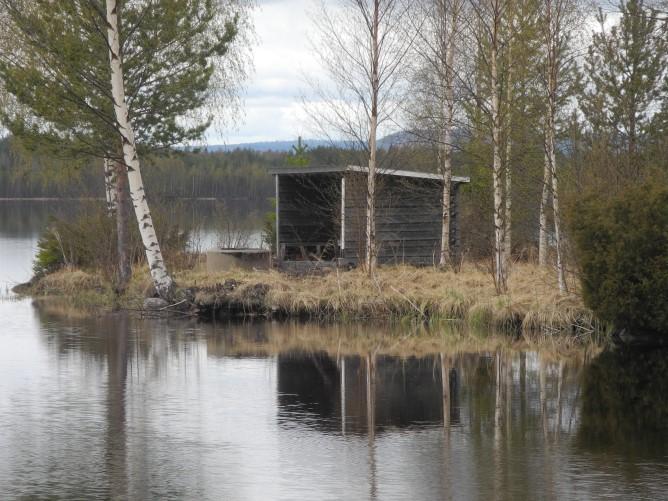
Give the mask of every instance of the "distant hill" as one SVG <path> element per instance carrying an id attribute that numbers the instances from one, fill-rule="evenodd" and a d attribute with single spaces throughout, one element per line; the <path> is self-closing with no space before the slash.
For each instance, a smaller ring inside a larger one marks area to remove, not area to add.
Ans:
<path id="1" fill-rule="evenodd" d="M 255 142 L 234 144 L 212 145 L 208 145 L 205 149 L 210 152 L 245 150 L 249 150 L 259 152 L 289 152 L 296 143 L 296 140 L 276 140 L 278 141 Z M 303 142 L 311 148 L 333 146 L 344 147 L 346 143 L 342 141 L 336 143 L 326 140 L 304 139 Z"/>
<path id="2" fill-rule="evenodd" d="M 249 150 L 257 152 L 290 152 L 296 143 L 296 140 L 279 140 L 275 141 L 255 142 L 246 143 L 209 145 L 203 149 L 210 152 L 217 152 L 222 151 L 226 152 L 238 150 Z M 380 138 L 378 141 L 379 148 L 384 149 L 394 146 L 417 142 L 416 137 L 406 132 L 399 132 Z M 353 145 L 348 141 L 333 141 L 318 139 L 303 139 L 303 142 L 311 149 L 319 147 L 328 147 L 347 148 Z"/>

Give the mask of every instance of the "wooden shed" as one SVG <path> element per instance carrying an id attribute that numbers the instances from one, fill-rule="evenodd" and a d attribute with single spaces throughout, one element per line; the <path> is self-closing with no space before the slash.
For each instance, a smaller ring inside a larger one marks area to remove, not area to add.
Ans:
<path id="1" fill-rule="evenodd" d="M 335 261 L 354 264 L 363 261 L 366 238 L 366 195 L 368 172 L 366 167 L 349 166 L 343 167 L 281 168 L 269 172 L 275 176 L 277 248 L 279 262 L 312 260 Z M 441 223 L 442 177 L 435 174 L 403 170 L 379 169 L 376 178 L 376 230 L 378 263 L 383 264 L 396 264 L 433 265 L 439 262 L 441 239 Z M 451 226 L 450 242 L 454 253 L 459 253 L 458 194 L 460 184 L 469 182 L 468 178 L 452 177 Z"/>

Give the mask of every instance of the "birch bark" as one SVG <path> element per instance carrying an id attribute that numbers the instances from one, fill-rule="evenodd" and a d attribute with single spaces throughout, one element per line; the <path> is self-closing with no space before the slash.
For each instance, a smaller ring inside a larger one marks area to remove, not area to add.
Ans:
<path id="1" fill-rule="evenodd" d="M 377 264 L 377 256 L 375 220 L 376 178 L 377 156 L 378 103 L 380 86 L 379 73 L 379 18 L 380 0 L 374 0 L 373 15 L 371 30 L 371 105 L 369 137 L 369 152 L 366 217 L 367 221 L 366 242 L 366 266 L 368 274 L 372 277 Z"/>
<path id="2" fill-rule="evenodd" d="M 442 28 L 445 32 L 441 36 L 442 43 L 446 46 L 441 48 L 441 54 L 445 59 L 442 70 L 445 93 L 444 106 L 444 121 L 442 153 L 442 174 L 443 180 L 441 250 L 439 265 L 443 267 L 451 264 L 452 252 L 450 247 L 452 184 L 452 135 L 454 124 L 454 81 L 455 37 L 460 6 L 458 0 L 450 2 L 450 26 L 447 28 L 447 10 L 446 2 L 441 2 L 439 5 L 443 19 Z"/>
<path id="3" fill-rule="evenodd" d="M 558 180 L 556 166 L 554 123 L 553 114 L 550 118 L 550 127 L 548 131 L 548 155 L 550 159 L 551 184 L 553 207 L 553 213 L 555 236 L 555 243 L 557 259 L 557 269 L 559 290 L 562 294 L 567 292 L 563 255 L 560 215 L 558 188 Z M 553 105 L 551 101 L 550 107 L 553 111 Z"/>
<path id="4" fill-rule="evenodd" d="M 451 148 L 450 144 L 451 140 L 451 128 L 444 133 L 444 142 L 447 142 L 443 147 L 443 171 L 442 175 L 443 181 L 442 208 L 442 214 L 441 249 L 439 264 L 442 267 L 446 267 L 451 263 L 452 257 L 450 245 L 451 221 L 452 179 Z"/>
<path id="5" fill-rule="evenodd" d="M 377 153 L 377 116 L 372 115 L 371 120 L 369 143 L 370 152 L 368 168 L 367 191 L 367 200 L 366 221 L 367 225 L 366 234 L 366 267 L 369 275 L 373 275 L 377 264 L 375 228 L 376 169 Z"/>
<path id="6" fill-rule="evenodd" d="M 104 167 L 105 189 L 105 196 L 107 205 L 107 209 L 110 215 L 113 214 L 116 209 L 117 194 L 116 181 L 116 176 L 113 161 L 109 158 L 104 158 L 103 163 Z"/>
<path id="7" fill-rule="evenodd" d="M 512 50 L 512 46 L 508 47 L 508 71 L 506 95 L 506 104 L 508 117 L 506 127 L 505 175 L 505 199 L 504 222 L 504 259 L 506 274 L 510 270 L 512 245 L 512 141 L 512 118 L 513 90 L 512 92 L 513 79 L 512 64 L 513 66 Z"/>
<path id="8" fill-rule="evenodd" d="M 500 95 L 500 89 L 498 73 L 498 25 L 495 21 L 493 29 L 493 36 L 490 50 L 491 80 L 492 95 L 491 107 L 493 153 L 493 179 L 494 201 L 494 248 L 495 282 L 497 290 L 501 293 L 505 293 L 507 289 L 507 281 L 504 257 L 504 220 L 503 216 L 504 212 L 501 152 Z"/>
<path id="9" fill-rule="evenodd" d="M 546 138 L 546 156 L 548 160 L 550 177 L 550 186 L 552 193 L 553 213 L 555 236 L 555 243 L 557 258 L 557 269 L 559 289 L 561 293 L 567 292 L 563 255 L 559 201 L 556 153 L 556 113 L 559 71 L 559 48 L 557 38 L 561 29 L 560 17 L 562 5 L 558 5 L 556 15 L 553 17 L 553 5 L 552 0 L 546 0 L 547 17 L 546 21 L 547 77 L 547 95 Z"/>
<path id="10" fill-rule="evenodd" d="M 550 163 L 547 151 L 547 136 L 545 136 L 545 148 L 544 171 L 539 219 L 539 249 L 538 260 L 540 266 L 547 266 L 547 207 L 549 200 L 549 194 L 551 182 Z"/>
<path id="11" fill-rule="evenodd" d="M 122 140 L 124 162 L 127 175 L 130 194 L 135 212 L 151 275 L 157 292 L 161 297 L 169 299 L 173 292 L 174 284 L 167 270 L 156 234 L 146 197 L 140 170 L 140 165 L 134 137 L 134 133 L 130 120 L 125 95 L 121 54 L 118 18 L 118 0 L 106 0 L 106 11 L 107 33 L 111 74 L 111 87 L 118 130 Z"/>

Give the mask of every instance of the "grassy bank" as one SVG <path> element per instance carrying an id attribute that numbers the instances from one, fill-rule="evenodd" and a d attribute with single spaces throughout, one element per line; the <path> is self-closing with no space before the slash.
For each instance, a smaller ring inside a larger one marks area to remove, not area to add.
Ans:
<path id="1" fill-rule="evenodd" d="M 176 272 L 175 277 L 179 287 L 188 291 L 195 313 L 204 316 L 262 315 L 271 317 L 343 320 L 385 319 L 396 320 L 408 319 L 431 322 L 452 321 L 476 329 L 498 329 L 528 332 L 554 333 L 564 331 L 586 336 L 600 328 L 592 314 L 583 304 L 578 294 L 560 295 L 555 286 L 556 278 L 551 271 L 527 264 L 516 264 L 510 277 L 508 294 L 496 295 L 490 275 L 475 265 L 466 264 L 459 274 L 430 268 L 390 267 L 380 269 L 373 280 L 359 271 L 335 272 L 320 276 L 294 277 L 274 271 L 235 271 L 213 274 L 198 270 Z M 34 296 L 69 296 L 74 304 L 93 307 L 141 309 L 143 299 L 150 290 L 150 281 L 144 270 L 137 270 L 128 291 L 121 297 L 116 296 L 111 285 L 96 275 L 79 270 L 62 270 L 37 280 L 26 292 Z"/>

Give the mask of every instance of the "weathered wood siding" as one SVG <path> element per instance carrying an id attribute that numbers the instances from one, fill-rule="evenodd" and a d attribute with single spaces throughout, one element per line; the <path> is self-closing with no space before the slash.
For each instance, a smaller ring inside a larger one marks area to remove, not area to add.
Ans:
<path id="1" fill-rule="evenodd" d="M 279 250 L 284 259 L 303 259 L 320 250 L 324 258 L 342 257 L 353 262 L 364 260 L 366 238 L 366 175 L 361 173 L 345 173 L 345 196 L 342 202 L 342 173 L 305 174 L 281 174 L 278 179 L 278 198 L 277 205 Z M 433 265 L 439 262 L 441 235 L 441 210 L 442 184 L 439 180 L 385 175 L 379 175 L 377 180 L 376 225 L 378 263 L 395 264 Z M 451 246 L 455 259 L 459 255 L 458 184 L 454 183 L 451 207 Z M 344 214 L 343 229 L 341 225 L 342 207 Z"/>
<path id="2" fill-rule="evenodd" d="M 418 265 L 432 265 L 438 263 L 440 252 L 442 183 L 437 180 L 388 176 L 379 176 L 377 183 L 376 212 L 377 261 L 382 264 L 392 263 L 396 264 L 403 263 Z M 345 226 L 346 245 L 342 256 L 353 261 L 363 257 L 366 238 L 366 176 L 358 174 L 347 174 L 346 179 Z M 453 218 L 450 237 L 454 252 L 458 252 L 457 200 L 455 183 L 451 207 Z"/>
<path id="3" fill-rule="evenodd" d="M 340 196 L 341 174 L 311 174 L 309 175 L 280 175 L 278 182 L 278 243 L 289 252 L 301 248 L 328 247 L 337 248 L 340 234 Z"/>

